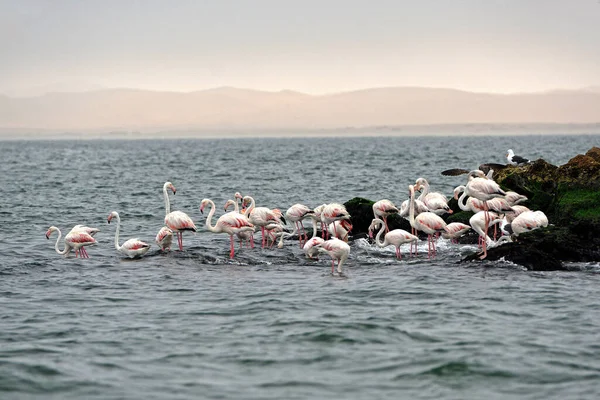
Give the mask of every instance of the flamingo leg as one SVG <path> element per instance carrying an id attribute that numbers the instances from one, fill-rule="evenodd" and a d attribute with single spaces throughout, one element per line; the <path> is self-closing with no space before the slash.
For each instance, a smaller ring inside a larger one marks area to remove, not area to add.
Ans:
<path id="1" fill-rule="evenodd" d="M 86 249 L 84 248 L 86 247 L 82 247 L 81 249 L 83 253 L 83 255 L 85 258 L 89 258 L 89 256 Z"/>
<path id="2" fill-rule="evenodd" d="M 388 233 L 389 231 L 388 225 L 387 222 L 387 216 L 385 215 L 384 214 L 383 219 L 385 226 L 385 232 Z"/>
<path id="3" fill-rule="evenodd" d="M 332 257 L 331 264 L 332 268 L 331 273 L 333 276 L 334 272 L 334 260 Z"/>
<path id="4" fill-rule="evenodd" d="M 177 232 L 178 243 L 180 251 L 183 251 L 182 233 L 183 232 Z"/>
<path id="5" fill-rule="evenodd" d="M 234 251 L 234 242 L 233 235 L 230 235 L 230 259 L 233 259 L 234 257 L 235 252 Z"/>
<path id="6" fill-rule="evenodd" d="M 265 234 L 265 227 L 263 226 L 261 226 L 261 247 L 264 248 L 265 246 L 265 239 L 266 241 Z"/>

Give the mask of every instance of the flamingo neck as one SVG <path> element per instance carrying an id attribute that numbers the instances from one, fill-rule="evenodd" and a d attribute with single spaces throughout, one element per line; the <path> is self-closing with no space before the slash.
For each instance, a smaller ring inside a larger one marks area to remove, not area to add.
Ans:
<path id="1" fill-rule="evenodd" d="M 70 248 L 65 241 L 65 247 L 62 251 L 60 250 L 59 249 L 59 242 L 62 236 L 62 235 L 61 231 L 57 228 L 58 236 L 57 240 L 55 244 L 55 249 L 58 254 L 63 255 L 67 254 L 70 250 Z"/>
<path id="2" fill-rule="evenodd" d="M 464 186 L 459 186 L 459 188 L 462 188 L 462 192 L 460 197 L 458 201 L 459 208 L 464 211 L 472 211 L 471 208 L 466 205 L 466 200 L 467 194 Z"/>
<path id="3" fill-rule="evenodd" d="M 239 209 L 239 204 L 238 200 L 240 200 L 236 197 L 234 197 L 234 209 L 236 213 L 239 213 L 240 207 Z"/>
<path id="4" fill-rule="evenodd" d="M 420 195 L 417 199 L 417 200 L 422 201 L 424 201 L 425 197 L 429 194 L 429 184 L 422 184 L 423 190 Z"/>
<path id="5" fill-rule="evenodd" d="M 250 206 L 246 209 L 246 215 L 249 216 L 251 214 L 255 207 L 255 199 L 254 201 L 253 197 L 247 196 L 250 198 L 251 202 Z"/>
<path id="6" fill-rule="evenodd" d="M 115 217 L 117 221 L 117 225 L 115 233 L 115 246 L 116 250 L 120 251 L 121 247 L 120 245 L 119 247 L 119 240 L 120 226 L 121 220 L 120 222 L 120 217 L 117 213 Z"/>
<path id="7" fill-rule="evenodd" d="M 208 202 L 210 207 L 209 215 L 208 213 L 206 224 L 207 229 L 212 232 L 219 232 L 212 224 L 212 218 L 215 212 L 215 205 L 213 201 L 209 199 L 208 198 Z"/>
<path id="8" fill-rule="evenodd" d="M 385 229 L 385 225 L 382 220 L 378 219 L 377 219 L 380 223 L 381 226 L 375 238 L 375 241 L 378 247 L 385 247 L 385 240 L 381 240 L 380 242 L 380 239 Z"/>
<path id="9" fill-rule="evenodd" d="M 165 203 L 165 210 L 166 214 L 164 215 L 168 215 L 170 212 L 170 203 L 168 194 L 167 190 L 167 186 L 166 183 L 163 187 L 163 192 Z"/>
<path id="10" fill-rule="evenodd" d="M 409 187 L 410 198 L 409 203 L 409 221 L 411 226 L 414 227 L 415 222 L 414 213 L 414 206 L 415 202 L 414 195 L 414 188 L 411 184 Z"/>

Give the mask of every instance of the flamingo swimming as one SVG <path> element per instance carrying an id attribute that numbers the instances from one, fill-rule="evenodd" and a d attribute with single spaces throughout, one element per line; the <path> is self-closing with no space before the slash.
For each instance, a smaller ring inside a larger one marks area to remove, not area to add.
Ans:
<path id="1" fill-rule="evenodd" d="M 127 256 L 131 258 L 141 257 L 147 253 L 150 248 L 150 245 L 136 238 L 129 239 L 122 244 L 124 245 L 119 246 L 119 234 L 121 221 L 119 215 L 116 211 L 112 211 L 108 216 L 107 221 L 109 224 L 113 218 L 116 218 L 117 224 L 115 235 L 115 246 L 116 250 Z"/>
<path id="2" fill-rule="evenodd" d="M 374 203 L 372 207 L 374 216 L 374 218 L 381 218 L 384 223 L 386 232 L 389 232 L 389 228 L 387 222 L 387 218 L 389 215 L 398 214 L 400 210 L 389 200 L 385 199 L 378 201 Z"/>
<path id="3" fill-rule="evenodd" d="M 215 233 L 224 233 L 230 235 L 230 258 L 233 258 L 235 253 L 234 248 L 234 242 L 233 235 L 240 231 L 254 231 L 254 227 L 246 216 L 235 212 L 229 212 L 223 215 L 219 218 L 214 226 L 212 224 L 212 218 L 215 212 L 215 205 L 213 201 L 205 198 L 201 201 L 200 210 L 203 213 L 206 206 L 210 206 L 210 211 L 207 217 L 206 226 L 209 231 Z"/>
<path id="4" fill-rule="evenodd" d="M 319 251 L 326 253 L 330 255 L 332 259 L 332 275 L 334 272 L 334 261 L 337 260 L 338 264 L 337 270 L 340 275 L 342 274 L 342 266 L 349 257 L 350 250 L 350 246 L 342 240 L 335 238 L 333 238 L 316 245 L 315 247 L 318 247 Z"/>
<path id="5" fill-rule="evenodd" d="M 418 242 L 418 237 L 402 229 L 395 229 L 386 233 L 384 239 L 380 241 L 381 236 L 385 229 L 384 222 L 378 218 L 372 219 L 372 221 L 368 229 L 369 235 L 371 238 L 374 230 L 381 226 L 375 238 L 375 242 L 378 247 L 384 248 L 392 244 L 396 249 L 395 253 L 398 259 L 402 259 L 400 248 L 401 245 L 407 243 L 414 243 Z"/>
<path id="6" fill-rule="evenodd" d="M 166 213 L 164 221 L 165 225 L 173 231 L 177 236 L 180 251 L 183 251 L 183 242 L 182 235 L 183 231 L 188 231 L 197 232 L 197 229 L 192 219 L 185 213 L 181 211 L 170 211 L 170 204 L 167 189 L 171 189 L 174 195 L 177 191 L 171 182 L 166 182 L 163 186 L 163 193 L 165 201 L 165 209 Z"/>
<path id="7" fill-rule="evenodd" d="M 169 228 L 165 226 L 159 230 L 159 231 L 155 239 L 155 241 L 158 245 L 162 251 L 170 251 L 170 248 L 172 243 L 173 235 L 173 231 Z"/>
<path id="8" fill-rule="evenodd" d="M 51 226 L 46 233 L 46 238 L 50 239 L 51 234 L 55 231 L 59 232 L 55 247 L 56 252 L 61 255 L 67 255 L 72 248 L 75 252 L 76 257 L 85 258 L 90 258 L 84 246 L 97 244 L 97 241 L 90 234 L 83 230 L 77 230 L 74 228 L 66 235 L 64 240 L 65 246 L 62 252 L 59 248 L 59 242 L 62 236 L 60 229 L 54 226 Z"/>
<path id="9" fill-rule="evenodd" d="M 420 214 L 415 217 L 414 214 L 414 206 L 415 202 L 414 193 L 414 185 L 409 185 L 410 206 L 409 215 L 411 226 L 415 228 L 416 231 L 424 231 L 428 236 L 428 257 L 430 258 L 436 254 L 435 242 L 433 236 L 436 233 L 442 231 L 447 231 L 447 226 L 443 219 L 439 216 L 431 212 L 425 212 Z"/>

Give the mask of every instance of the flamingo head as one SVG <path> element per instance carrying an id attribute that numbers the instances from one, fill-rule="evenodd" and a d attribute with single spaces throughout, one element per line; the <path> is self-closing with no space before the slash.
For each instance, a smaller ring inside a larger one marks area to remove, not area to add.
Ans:
<path id="1" fill-rule="evenodd" d="M 346 219 L 340 221 L 340 224 L 346 231 L 351 232 L 353 228 L 353 227 L 352 223 L 348 220 L 344 220 Z"/>
<path id="2" fill-rule="evenodd" d="M 409 190 L 409 198 L 413 196 L 414 194 L 415 189 L 414 185 L 410 185 L 408 186 Z"/>
<path id="3" fill-rule="evenodd" d="M 200 206 L 200 212 L 203 213 L 204 209 L 205 208 L 208 203 L 209 205 L 209 200 L 207 199 L 203 199 Z"/>
<path id="4" fill-rule="evenodd" d="M 56 226 L 51 226 L 46 233 L 46 238 L 49 239 L 51 234 L 59 228 L 54 227 Z"/>
<path id="5" fill-rule="evenodd" d="M 455 200 L 458 200 L 459 194 L 463 192 L 464 191 L 464 187 L 463 186 L 459 186 L 454 189 L 454 194 L 453 196 Z"/>
<path id="6" fill-rule="evenodd" d="M 468 179 L 470 182 L 472 179 L 479 178 L 488 179 L 486 175 L 486 174 L 482 173 L 484 172 L 480 170 L 474 170 L 469 172 Z"/>
<path id="7" fill-rule="evenodd" d="M 429 185 L 426 179 L 424 178 L 418 178 L 415 183 L 415 185 L 414 187 L 416 191 L 421 191 L 423 187 L 424 188 L 427 188 Z"/>
<path id="8" fill-rule="evenodd" d="M 224 206 L 224 211 L 228 211 L 226 210 L 230 207 L 228 206 L 232 206 L 234 205 L 234 201 L 230 199 L 229 201 L 228 199 Z"/>
<path id="9" fill-rule="evenodd" d="M 107 218 L 107 223 L 109 223 L 110 225 L 111 220 L 116 217 L 118 217 L 118 213 L 115 211 L 114 211 L 110 213 Z"/>
<path id="10" fill-rule="evenodd" d="M 380 224 L 380 220 L 378 219 L 374 219 L 371 223 L 368 229 L 369 236 L 372 240 L 373 236 L 373 231 L 378 228 Z"/>
<path id="11" fill-rule="evenodd" d="M 237 199 L 243 199 L 243 197 L 240 192 L 236 192 L 234 196 Z"/>

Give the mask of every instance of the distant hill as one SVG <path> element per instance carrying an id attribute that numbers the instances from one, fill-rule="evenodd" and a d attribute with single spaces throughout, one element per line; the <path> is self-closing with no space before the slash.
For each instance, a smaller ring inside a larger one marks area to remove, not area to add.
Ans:
<path id="1" fill-rule="evenodd" d="M 224 87 L 187 93 L 151 91 L 130 89 L 111 89 L 74 93 L 51 93 L 36 97 L 20 98 L 0 96 L 0 128 L 3 132 L 29 130 L 90 132 L 127 131 L 149 132 L 187 130 L 215 130 L 337 129 L 354 127 L 449 124 L 521 124 L 532 123 L 587 124 L 600 122 L 600 88 L 592 87 L 576 90 L 561 90 L 537 93 L 507 94 L 476 93 L 450 89 L 407 87 L 376 88 L 318 96 L 291 91 L 271 92 Z"/>

